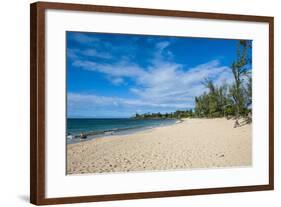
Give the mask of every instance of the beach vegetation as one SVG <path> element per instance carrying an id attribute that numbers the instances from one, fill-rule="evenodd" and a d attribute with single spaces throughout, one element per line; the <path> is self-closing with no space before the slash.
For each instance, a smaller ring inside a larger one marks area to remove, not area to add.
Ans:
<path id="1" fill-rule="evenodd" d="M 195 97 L 195 105 L 194 109 L 183 110 L 179 110 L 169 113 L 149 113 L 139 114 L 137 112 L 133 118 L 138 119 L 176 119 L 197 117 L 198 118 L 208 118 L 225 117 L 229 118 L 234 117 L 236 120 L 240 117 L 247 117 L 252 111 L 251 107 L 252 105 L 252 78 L 251 69 L 252 65 L 251 48 L 251 42 L 247 40 L 240 40 L 237 45 L 236 59 L 234 60 L 230 66 L 232 77 L 232 82 L 221 81 L 216 83 L 211 78 L 206 78 L 202 80 L 202 85 L 204 85 L 207 90 L 200 95 Z"/>
<path id="2" fill-rule="evenodd" d="M 133 118 L 136 119 L 174 119 L 189 118 L 193 116 L 194 116 L 194 111 L 193 113 L 192 109 L 188 109 L 190 110 L 178 110 L 174 112 L 168 113 L 159 113 L 161 112 L 155 113 L 149 113 L 139 114 L 137 112 Z"/>
<path id="3" fill-rule="evenodd" d="M 225 83 L 219 83 L 216 86 L 211 79 L 205 79 L 202 83 L 208 90 L 208 92 L 204 92 L 202 95 L 195 97 L 195 117 L 226 117 L 233 116 L 237 118 L 246 116 L 251 113 L 252 97 L 252 88 L 251 65 L 251 53 L 249 53 L 249 49 L 251 49 L 251 45 L 249 41 L 245 40 L 238 41 L 237 50 L 237 56 L 231 65 L 231 69 L 233 77 L 233 83 L 229 84 Z"/>

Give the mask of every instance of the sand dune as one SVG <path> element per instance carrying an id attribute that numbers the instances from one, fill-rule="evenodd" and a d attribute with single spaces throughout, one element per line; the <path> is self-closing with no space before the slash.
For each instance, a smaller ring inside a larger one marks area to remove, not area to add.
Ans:
<path id="1" fill-rule="evenodd" d="M 178 169 L 201 168 L 227 167 L 240 166 L 247 166 L 251 165 L 252 144 L 251 139 L 251 125 L 248 124 L 237 128 L 233 128 L 234 120 L 218 119 L 186 119 L 180 123 L 168 126 L 160 127 L 127 135 L 119 135 L 101 138 L 74 144 L 67 145 L 67 174 L 117 172 L 140 171 L 149 170 L 165 170 Z"/>

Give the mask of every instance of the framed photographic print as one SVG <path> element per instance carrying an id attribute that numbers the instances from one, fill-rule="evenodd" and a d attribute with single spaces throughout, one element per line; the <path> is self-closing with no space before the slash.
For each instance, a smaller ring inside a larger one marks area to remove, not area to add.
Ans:
<path id="1" fill-rule="evenodd" d="M 31 85 L 30 116 L 31 120 L 30 173 L 31 202 L 38 205 L 162 197 L 268 190 L 274 189 L 273 104 L 273 17 L 178 11 L 59 3 L 40 2 L 31 4 Z"/>

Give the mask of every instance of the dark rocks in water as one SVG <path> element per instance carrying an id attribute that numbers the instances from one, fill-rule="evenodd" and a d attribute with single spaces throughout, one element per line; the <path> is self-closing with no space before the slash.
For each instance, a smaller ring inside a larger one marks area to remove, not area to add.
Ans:
<path id="1" fill-rule="evenodd" d="M 82 133 L 80 135 L 81 140 L 82 139 L 87 139 L 87 135 Z"/>
<path id="2" fill-rule="evenodd" d="M 74 138 L 75 139 L 79 139 L 81 137 L 79 135 L 75 135 Z"/>

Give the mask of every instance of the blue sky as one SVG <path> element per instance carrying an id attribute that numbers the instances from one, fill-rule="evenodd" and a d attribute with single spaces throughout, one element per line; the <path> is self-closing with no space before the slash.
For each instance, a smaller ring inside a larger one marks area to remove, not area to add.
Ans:
<path id="1" fill-rule="evenodd" d="M 194 97 L 200 95 L 206 90 L 202 84 L 203 78 L 210 78 L 217 84 L 233 82 L 230 66 L 236 56 L 237 40 L 230 40 L 199 38 L 189 38 L 175 37 L 115 34 L 109 34 L 74 32 L 66 32 L 67 50 L 67 117 L 130 117 L 136 113 L 157 112 L 165 113 L 180 110 L 190 109 L 194 107 Z"/>

